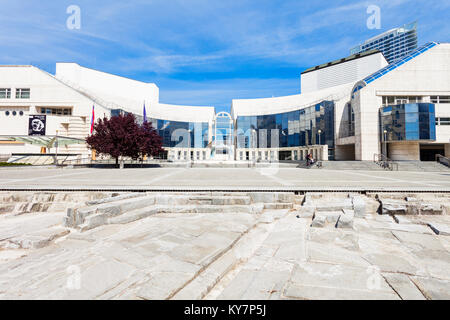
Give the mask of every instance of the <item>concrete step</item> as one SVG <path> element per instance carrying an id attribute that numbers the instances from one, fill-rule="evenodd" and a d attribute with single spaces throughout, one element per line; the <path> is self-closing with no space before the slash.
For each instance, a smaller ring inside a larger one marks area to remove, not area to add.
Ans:
<path id="1" fill-rule="evenodd" d="M 155 214 L 159 213 L 159 212 L 158 208 L 149 207 L 149 208 L 140 209 L 132 211 L 122 215 L 108 219 L 108 224 L 125 224 L 133 222 L 138 220 L 143 219 Z"/>
<path id="2" fill-rule="evenodd" d="M 75 227 L 83 232 L 106 224 L 124 224 L 139 220 L 155 214 L 168 213 L 184 213 L 188 214 L 193 213 L 206 213 L 210 214 L 219 213 L 237 213 L 260 214 L 264 209 L 264 204 L 260 203 L 259 204 L 245 205 L 212 205 L 196 204 L 175 206 L 171 205 L 154 205 L 127 211 L 119 212 L 114 210 L 102 211 L 86 216 L 81 224 L 73 226 Z M 275 205 L 283 206 L 283 208 L 278 207 L 275 209 L 284 209 L 286 204 L 279 204 L 281 203 Z"/>
<path id="3" fill-rule="evenodd" d="M 294 205 L 293 203 L 264 203 L 264 209 L 269 209 L 273 210 L 282 209 L 291 209 L 295 206 Z"/>
<path id="4" fill-rule="evenodd" d="M 381 171 L 384 169 L 372 161 L 322 161 L 322 167 L 320 168 L 314 165 L 308 169 L 312 169 L 341 170 L 356 170 Z M 297 167 L 306 169 L 307 168 L 305 160 L 301 162 L 299 162 Z"/>
<path id="5" fill-rule="evenodd" d="M 259 192 L 243 193 L 204 192 L 195 194 L 170 193 L 166 194 L 147 193 L 141 194 L 125 194 L 86 202 L 87 206 L 83 207 L 68 209 L 64 222 L 65 226 L 69 227 L 84 228 L 90 228 L 107 223 L 108 219 L 112 219 L 130 211 L 139 216 L 138 209 L 149 210 L 156 207 L 160 213 L 259 213 L 266 209 L 291 209 L 296 204 L 301 203 L 302 197 L 295 196 L 293 193 L 269 193 Z"/>
<path id="6" fill-rule="evenodd" d="M 394 163 L 397 163 L 399 172 L 400 171 L 414 171 L 435 172 L 449 172 L 450 168 L 447 167 L 437 162 L 429 161 L 397 161 Z"/>

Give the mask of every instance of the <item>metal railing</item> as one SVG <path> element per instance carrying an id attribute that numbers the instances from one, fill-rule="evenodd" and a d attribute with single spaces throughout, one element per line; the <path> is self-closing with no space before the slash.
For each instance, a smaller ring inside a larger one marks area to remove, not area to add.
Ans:
<path id="1" fill-rule="evenodd" d="M 83 165 L 90 164 L 92 163 L 92 159 L 91 156 L 86 156 L 88 157 L 82 157 L 74 159 L 66 159 L 59 163 L 60 166 L 64 166 L 79 165 Z"/>
<path id="2" fill-rule="evenodd" d="M 45 154 L 23 153 L 13 153 L 8 161 L 11 163 L 25 163 L 33 165 L 59 165 L 60 161 L 64 162 L 71 157 L 77 156 L 77 154 L 72 154 L 58 153 L 60 154 L 52 153 Z"/>
<path id="3" fill-rule="evenodd" d="M 116 159 L 107 157 L 108 158 L 100 158 L 93 161 L 91 155 L 75 159 L 68 159 L 62 162 L 58 165 L 63 166 L 72 166 L 81 165 L 79 166 L 88 165 L 116 165 Z M 124 159 L 119 159 L 118 165 L 122 163 L 125 165 L 152 165 L 164 163 L 169 163 L 174 161 L 166 159 L 155 158 L 146 160 L 140 159 L 122 158 Z M 193 162 L 192 160 L 188 160 L 185 162 Z"/>
<path id="4" fill-rule="evenodd" d="M 398 163 L 395 162 L 390 159 L 384 155 L 382 154 L 374 154 L 374 162 L 383 168 L 383 169 L 393 171 L 398 171 Z"/>
<path id="5" fill-rule="evenodd" d="M 450 167 L 450 159 L 442 155 L 438 154 L 436 154 L 435 158 L 437 162 L 444 165 L 448 167 Z"/>

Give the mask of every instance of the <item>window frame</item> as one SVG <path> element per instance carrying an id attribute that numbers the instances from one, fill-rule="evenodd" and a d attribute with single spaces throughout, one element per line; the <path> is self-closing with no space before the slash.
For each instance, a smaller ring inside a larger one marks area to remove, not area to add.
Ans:
<path id="1" fill-rule="evenodd" d="M 0 88 L 0 99 L 10 99 L 11 97 L 11 88 Z M 5 96 L 3 98 L 2 96 L 3 92 Z"/>
<path id="2" fill-rule="evenodd" d="M 31 89 L 29 88 L 16 88 L 15 91 L 15 98 L 18 99 L 30 99 L 31 97 Z M 25 94 L 29 93 L 28 94 L 28 95 Z"/>

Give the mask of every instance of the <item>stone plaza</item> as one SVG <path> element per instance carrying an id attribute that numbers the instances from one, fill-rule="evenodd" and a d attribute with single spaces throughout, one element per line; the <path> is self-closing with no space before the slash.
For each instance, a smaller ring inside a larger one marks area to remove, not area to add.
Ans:
<path id="1" fill-rule="evenodd" d="M 399 300 L 450 299 L 450 204 L 448 172 L 410 172 L 315 170 L 288 168 L 219 168 L 80 169 L 23 168 L 0 170 L 0 299 L 262 299 L 380 299 Z"/>

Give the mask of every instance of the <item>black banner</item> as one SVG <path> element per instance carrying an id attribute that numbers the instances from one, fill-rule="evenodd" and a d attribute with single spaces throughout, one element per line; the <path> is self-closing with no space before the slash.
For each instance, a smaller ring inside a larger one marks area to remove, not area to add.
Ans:
<path id="1" fill-rule="evenodd" d="M 376 317 L 383 317 L 388 313 L 395 317 L 402 317 L 417 314 L 427 308 L 431 308 L 440 314 L 444 314 L 448 309 L 448 301 L 354 301 L 350 300 L 344 301 L 339 300 L 331 301 L 295 301 L 291 300 L 227 301 L 206 300 L 200 301 L 179 300 L 165 301 L 71 301 L 23 301 L 0 300 L 0 307 L 3 312 L 9 309 L 19 316 L 26 317 L 28 313 L 35 316 L 35 311 L 39 306 L 43 309 L 56 311 L 60 308 L 61 312 L 53 312 L 48 314 L 47 318 L 58 317 L 68 310 L 75 310 L 71 313 L 83 316 L 83 310 L 88 310 L 93 317 L 99 317 L 103 319 L 128 318 L 133 314 L 139 315 L 148 314 L 148 319 L 176 319 L 201 320 L 205 319 L 214 320 L 220 319 L 233 320 L 247 319 L 256 320 L 276 320 L 280 319 L 295 320 L 306 320 L 315 319 L 314 315 L 328 316 L 333 317 L 342 310 L 368 310 Z M 362 319 L 359 312 L 349 312 L 344 316 L 349 319 Z"/>
<path id="2" fill-rule="evenodd" d="M 30 115 L 29 118 L 29 122 L 28 135 L 32 136 L 35 135 L 39 135 L 44 136 L 46 133 L 46 115 Z"/>

